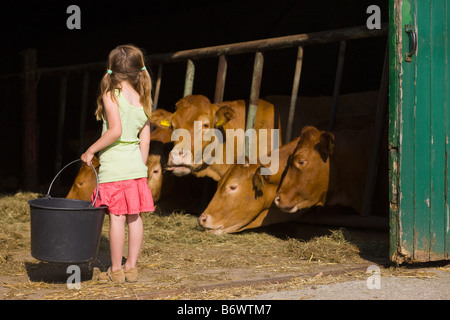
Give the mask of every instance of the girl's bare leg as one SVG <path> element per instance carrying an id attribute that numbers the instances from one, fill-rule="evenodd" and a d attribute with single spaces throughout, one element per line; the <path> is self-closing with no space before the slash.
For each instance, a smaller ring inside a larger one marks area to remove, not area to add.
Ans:
<path id="1" fill-rule="evenodd" d="M 112 265 L 111 266 L 111 271 L 113 272 L 122 268 L 122 260 L 124 243 L 125 239 L 125 227 L 126 215 L 116 215 L 110 214 L 110 241 L 111 261 Z"/>
<path id="2" fill-rule="evenodd" d="M 130 215 L 127 215 L 127 219 L 129 235 L 128 242 L 128 257 L 124 267 L 125 270 L 129 270 L 136 267 L 143 239 L 143 223 L 142 218 L 140 214 L 134 214 Z"/>

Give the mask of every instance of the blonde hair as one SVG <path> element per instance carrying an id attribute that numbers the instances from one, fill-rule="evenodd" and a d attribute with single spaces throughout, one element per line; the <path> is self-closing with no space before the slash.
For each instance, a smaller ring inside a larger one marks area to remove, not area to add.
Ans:
<path id="1" fill-rule="evenodd" d="M 150 75 L 145 67 L 144 55 L 140 49 L 132 45 L 120 45 L 111 51 L 108 58 L 108 70 L 103 77 L 100 84 L 100 92 L 97 101 L 97 109 L 95 113 L 97 120 L 102 120 L 104 108 L 102 98 L 106 93 L 110 92 L 114 93 L 115 89 L 121 90 L 120 83 L 127 81 L 139 95 L 141 104 L 147 117 L 150 118 L 152 113 L 152 99 L 151 94 L 152 88 L 152 84 Z M 111 94 L 111 99 L 117 103 L 116 94 Z"/>

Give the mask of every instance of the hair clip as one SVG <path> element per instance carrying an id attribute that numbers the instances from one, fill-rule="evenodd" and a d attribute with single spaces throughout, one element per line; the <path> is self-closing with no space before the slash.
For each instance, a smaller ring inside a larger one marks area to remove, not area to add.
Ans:
<path id="1" fill-rule="evenodd" d="M 146 69 L 145 65 L 142 69 L 141 67 L 141 71 L 146 70 Z"/>
<path id="2" fill-rule="evenodd" d="M 111 69 L 108 69 L 107 72 L 108 74 L 112 74 L 113 73 Z"/>

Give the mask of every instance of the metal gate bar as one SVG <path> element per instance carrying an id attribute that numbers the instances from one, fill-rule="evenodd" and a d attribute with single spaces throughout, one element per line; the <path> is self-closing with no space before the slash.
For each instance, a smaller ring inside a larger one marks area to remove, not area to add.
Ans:
<path id="1" fill-rule="evenodd" d="M 292 129 L 298 95 L 298 91 L 303 62 L 303 47 L 299 45 L 298 50 L 296 64 L 293 83 L 291 98 L 288 119 L 287 128 L 286 132 L 285 143 L 291 142 Z"/>
<path id="2" fill-rule="evenodd" d="M 155 91 L 153 103 L 152 107 L 154 111 L 157 108 L 158 104 L 160 90 L 162 78 L 162 71 L 163 65 L 161 64 L 158 65 L 157 77 L 155 87 Z"/>
<path id="3" fill-rule="evenodd" d="M 263 69 L 264 57 L 262 52 L 256 52 L 255 55 L 251 89 L 249 105 L 246 124 L 246 130 L 255 128 L 254 127 L 256 117 L 257 109 L 258 102 Z M 251 142 L 253 139 L 247 135 L 245 137 L 245 156 L 249 157 L 251 148 Z"/>
<path id="4" fill-rule="evenodd" d="M 221 55 L 219 58 L 217 75 L 215 92 L 214 101 L 216 103 L 222 102 L 223 100 L 225 84 L 226 80 L 227 64 L 227 59 L 225 55 Z"/>
<path id="5" fill-rule="evenodd" d="M 185 82 L 184 92 L 183 96 L 185 97 L 192 94 L 193 90 L 194 77 L 195 73 L 195 66 L 193 60 L 189 59 L 187 61 L 186 75 Z"/>
<path id="6" fill-rule="evenodd" d="M 329 131 L 332 131 L 334 128 L 337 109 L 339 96 L 341 85 L 345 55 L 346 47 L 346 42 L 341 40 L 340 44 L 338 60 L 334 86 L 333 95 L 333 100 L 330 118 L 329 123 Z"/>

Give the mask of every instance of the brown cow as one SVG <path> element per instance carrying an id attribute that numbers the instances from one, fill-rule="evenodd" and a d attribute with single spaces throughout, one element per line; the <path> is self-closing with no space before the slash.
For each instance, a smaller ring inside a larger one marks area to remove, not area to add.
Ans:
<path id="1" fill-rule="evenodd" d="M 298 144 L 289 160 L 287 169 L 274 201 L 276 205 L 284 211 L 292 213 L 302 209 L 318 206 L 325 206 L 340 205 L 352 208 L 360 214 L 362 209 L 369 154 L 374 135 L 373 127 L 367 130 L 347 130 L 331 132 L 318 130 L 314 127 L 308 126 L 303 128 Z"/>
<path id="2" fill-rule="evenodd" d="M 278 208 L 273 205 L 273 200 L 284 169 L 289 156 L 297 145 L 298 139 L 296 139 L 291 142 L 283 146 L 278 150 L 272 151 L 279 154 L 279 170 L 272 175 L 260 175 L 261 164 L 234 164 L 219 181 L 217 190 L 213 198 L 206 209 L 198 220 L 201 226 L 211 230 L 211 232 L 217 234 L 238 232 L 248 229 L 269 225 L 275 223 L 293 220 L 294 215 L 281 212 Z"/>
<path id="3" fill-rule="evenodd" d="M 285 166 L 290 155 L 298 144 L 299 137 L 279 149 L 279 170 L 273 175 L 260 175 L 259 165 L 233 165 L 221 179 L 218 184 L 218 188 L 208 207 L 199 218 L 199 224 L 217 234 L 237 232 L 247 229 L 256 228 L 282 222 L 303 220 L 307 221 L 303 214 L 309 210 L 300 210 L 295 214 L 283 212 L 273 203 Z M 345 130 L 349 128 L 359 128 L 370 127 L 374 122 L 373 116 L 363 116 L 361 117 L 348 117 L 340 118 L 336 125 L 337 130 Z M 316 125 L 320 128 L 328 128 L 328 121 Z"/>
<path id="4" fill-rule="evenodd" d="M 65 198 L 72 199 L 76 199 L 88 201 L 91 201 L 91 196 L 94 191 L 95 187 L 97 186 L 97 182 L 95 174 L 91 166 L 82 165 L 75 179 L 69 192 Z M 100 166 L 98 158 L 95 155 L 92 160 L 92 163 L 98 173 L 99 166 Z"/>
<path id="5" fill-rule="evenodd" d="M 171 171 L 178 176 L 183 176 L 191 173 L 198 177 L 208 176 L 217 181 L 224 175 L 226 171 L 232 164 L 227 164 L 227 143 L 231 143 L 222 134 L 223 140 L 217 140 L 216 131 L 209 141 L 204 135 L 208 132 L 207 129 L 217 129 L 224 133 L 228 129 L 245 129 L 246 105 L 244 100 L 231 101 L 212 104 L 207 97 L 200 95 L 191 95 L 183 98 L 176 103 L 176 112 L 172 113 L 160 114 L 154 113 L 151 119 L 152 124 L 162 128 L 169 127 L 174 130 L 181 129 L 188 134 L 189 140 L 184 137 L 178 141 L 174 141 L 174 146 L 169 157 L 167 169 Z M 273 129 L 275 125 L 275 111 L 273 105 L 263 100 L 259 100 L 254 128 L 258 134 L 260 129 Z M 243 152 L 243 141 L 239 139 L 236 144 L 233 136 L 232 141 L 235 150 L 228 148 L 234 152 L 231 156 L 232 162 L 237 163 Z M 211 157 L 223 160 L 206 163 L 204 156 L 206 147 L 218 141 L 217 145 L 211 153 Z M 271 132 L 268 130 L 266 150 L 261 150 L 263 154 L 271 150 Z M 202 159 L 199 159 L 195 149 L 196 145 L 200 146 Z M 196 143 L 196 137 L 200 137 L 200 141 Z M 256 160 L 256 155 L 249 160 Z"/>

